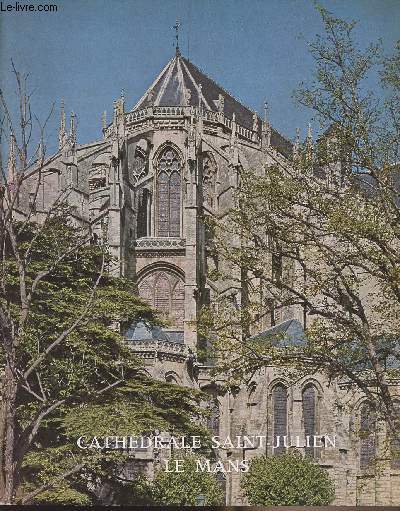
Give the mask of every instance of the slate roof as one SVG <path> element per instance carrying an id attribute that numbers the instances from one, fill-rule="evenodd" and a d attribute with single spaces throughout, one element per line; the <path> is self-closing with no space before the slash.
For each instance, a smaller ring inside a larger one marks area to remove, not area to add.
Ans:
<path id="1" fill-rule="evenodd" d="M 144 321 L 139 321 L 132 324 L 124 335 L 128 341 L 146 341 L 157 340 L 169 342 L 182 344 L 184 341 L 183 331 L 177 330 L 172 330 L 166 331 L 159 327 L 155 325 L 151 325 Z"/>
<path id="2" fill-rule="evenodd" d="M 253 341 L 255 340 L 272 339 L 276 336 L 277 343 L 276 344 L 282 347 L 289 346 L 303 346 L 306 342 L 306 336 L 303 327 L 299 321 L 292 319 L 283 322 L 257 334 L 249 339 Z"/>
<path id="3" fill-rule="evenodd" d="M 187 59 L 180 55 L 175 55 L 167 64 L 131 111 L 136 111 L 149 106 L 197 106 L 201 104 L 206 110 L 218 111 L 219 99 L 220 94 L 224 97 L 224 115 L 231 120 L 235 113 L 236 122 L 247 129 L 252 129 L 254 112 L 242 104 L 229 93 Z M 272 128 L 271 139 L 271 145 L 287 156 L 291 153 L 293 144 Z M 261 135 L 261 121 L 259 117 L 259 130 Z"/>

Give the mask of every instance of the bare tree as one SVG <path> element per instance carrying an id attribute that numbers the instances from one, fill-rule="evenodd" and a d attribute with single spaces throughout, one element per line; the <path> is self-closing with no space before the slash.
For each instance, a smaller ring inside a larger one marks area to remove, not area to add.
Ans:
<path id="1" fill-rule="evenodd" d="M 0 335 L 5 357 L 5 364 L 1 377 L 0 448 L 0 502 L 11 503 L 15 496 L 15 490 L 18 485 L 18 475 L 24 455 L 33 441 L 42 421 L 53 411 L 62 405 L 65 400 L 49 401 L 44 393 L 38 396 L 34 390 L 40 380 L 40 365 L 51 355 L 53 350 L 67 338 L 85 318 L 91 306 L 96 289 L 104 271 L 104 257 L 101 269 L 89 300 L 85 308 L 73 322 L 66 328 L 41 352 L 23 369 L 18 360 L 17 352 L 26 330 L 36 290 L 43 280 L 50 275 L 65 258 L 69 256 L 90 240 L 89 229 L 74 243 L 55 257 L 46 268 L 38 272 L 33 279 L 28 269 L 31 262 L 31 252 L 33 244 L 44 228 L 45 220 L 58 212 L 67 203 L 67 194 L 62 191 L 47 211 L 41 227 L 22 251 L 18 241 L 32 218 L 42 180 L 42 175 L 46 161 L 44 137 L 46 128 L 53 111 L 53 106 L 43 124 L 31 111 L 31 94 L 28 88 L 28 75 L 21 74 L 12 63 L 13 74 L 16 80 L 18 103 L 18 117 L 15 123 L 3 91 L 0 91 L 0 99 L 2 111 L 1 142 L 9 138 L 9 153 L 7 163 L 1 161 L 1 182 L 0 235 L 2 264 L 1 279 L 0 321 L 1 327 Z M 36 413 L 26 425 L 24 431 L 18 431 L 16 417 L 18 396 L 21 388 L 35 396 L 42 403 Z M 7 260 L 10 256 L 16 263 L 18 275 L 19 306 L 17 311 L 7 299 Z M 29 205 L 24 197 L 29 186 Z M 35 132 L 39 134 L 33 142 L 33 136 Z M 37 382 L 32 385 L 32 378 Z"/>

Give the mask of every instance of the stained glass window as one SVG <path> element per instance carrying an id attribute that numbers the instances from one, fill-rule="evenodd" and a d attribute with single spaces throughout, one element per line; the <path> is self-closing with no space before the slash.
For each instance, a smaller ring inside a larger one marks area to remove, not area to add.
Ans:
<path id="1" fill-rule="evenodd" d="M 137 226 L 137 238 L 145 237 L 150 235 L 149 228 L 149 209 L 151 199 L 150 192 L 146 189 L 142 189 L 139 194 L 138 201 Z"/>
<path id="2" fill-rule="evenodd" d="M 274 448 L 274 453 L 276 456 L 285 452 L 284 442 L 284 438 L 287 434 L 287 390 L 285 386 L 281 384 L 279 384 L 274 387 L 272 395 L 273 399 L 273 446 L 278 445 L 278 447 Z"/>
<path id="3" fill-rule="evenodd" d="M 364 404 L 361 408 L 360 415 L 360 468 L 364 469 L 368 468 L 374 459 L 376 454 L 376 441 L 375 437 L 376 431 L 376 417 L 375 413 L 368 404 Z"/>
<path id="4" fill-rule="evenodd" d="M 154 307 L 167 319 L 170 312 L 171 306 L 171 285 L 167 275 L 161 272 L 156 280 L 155 278 L 154 287 Z"/>
<path id="5" fill-rule="evenodd" d="M 157 206 L 158 210 L 157 221 L 157 232 L 160 237 L 180 237 L 181 199 L 181 163 L 177 152 L 171 148 L 166 148 L 161 155 L 158 166 L 157 187 Z"/>
<path id="6" fill-rule="evenodd" d="M 184 283 L 179 279 L 173 289 L 172 296 L 172 313 L 174 317 L 174 323 L 178 325 L 183 324 L 184 316 Z"/>
<path id="7" fill-rule="evenodd" d="M 396 418 L 397 418 L 396 423 L 397 427 L 396 434 L 391 433 L 392 436 L 390 444 L 391 450 L 391 468 L 396 470 L 400 470 L 400 441 L 399 437 L 400 433 L 400 402 L 395 400 L 394 406 Z"/>
<path id="8" fill-rule="evenodd" d="M 305 450 L 305 454 L 313 458 L 316 456 L 316 448 L 312 445 L 314 445 L 314 435 L 316 435 L 317 425 L 317 390 L 313 385 L 309 385 L 303 390 L 302 397 L 303 420 L 305 437 L 309 436 L 309 447 L 306 446 Z"/>
<path id="9" fill-rule="evenodd" d="M 176 275 L 167 271 L 159 270 L 152 273 L 141 281 L 139 285 L 139 295 L 143 298 L 151 305 L 159 311 L 164 318 L 170 321 L 175 328 L 183 328 L 184 316 L 184 282 Z"/>

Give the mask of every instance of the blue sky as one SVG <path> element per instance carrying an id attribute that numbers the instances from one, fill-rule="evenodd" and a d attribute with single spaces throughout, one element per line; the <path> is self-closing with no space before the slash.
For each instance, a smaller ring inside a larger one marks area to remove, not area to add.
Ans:
<path id="1" fill-rule="evenodd" d="M 312 65 L 306 42 L 322 31 L 322 24 L 311 0 L 41 0 L 41 3 L 57 3 L 58 13 L 0 13 L 0 56 L 1 84 L 12 103 L 10 63 L 11 56 L 19 70 L 30 73 L 31 86 L 35 91 L 32 100 L 34 112 L 43 118 L 52 102 L 64 98 L 67 111 L 75 110 L 78 120 L 78 141 L 82 143 L 101 138 L 101 112 L 106 109 L 110 119 L 113 100 L 119 96 L 121 89 L 125 89 L 126 107 L 130 109 L 174 53 L 174 32 L 172 28 L 177 17 L 182 21 L 180 46 L 183 54 L 247 106 L 261 112 L 264 99 L 268 100 L 272 125 L 292 139 L 297 125 L 304 133 L 311 114 L 295 105 L 290 96 L 300 81 L 311 79 Z M 400 0 L 321 0 L 322 4 L 339 17 L 360 20 L 356 34 L 361 45 L 382 38 L 385 50 L 390 51 L 399 37 Z M 49 148 L 55 148 L 58 111 L 49 126 Z M 18 0 L 22 4 L 26 2 L 37 3 L 30 0 Z M 3 0 L 3 5 L 15 0 Z"/>

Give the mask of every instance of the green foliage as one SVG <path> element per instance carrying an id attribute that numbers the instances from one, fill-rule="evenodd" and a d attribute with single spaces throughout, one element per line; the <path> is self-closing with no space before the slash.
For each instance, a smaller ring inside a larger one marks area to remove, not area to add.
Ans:
<path id="1" fill-rule="evenodd" d="M 184 461 L 182 466 L 183 472 L 166 472 L 162 467 L 157 473 L 154 480 L 150 487 L 152 498 L 155 504 L 187 506 L 193 506 L 198 504 L 198 497 L 203 496 L 205 505 L 221 505 L 224 501 L 223 489 L 213 473 L 197 471 L 197 459 L 202 459 L 191 455 L 183 457 Z M 174 459 L 171 459 L 169 467 L 174 468 Z"/>
<path id="2" fill-rule="evenodd" d="M 302 505 L 306 506 L 319 505 L 328 505 L 334 500 L 334 486 L 326 471 L 306 457 L 302 457 L 299 453 L 270 457 L 256 457 L 251 461 L 249 470 L 243 477 L 241 485 L 251 505 Z"/>
<path id="3" fill-rule="evenodd" d="M 44 224 L 15 224 L 19 257 L 24 260 L 26 285 L 30 289 L 37 276 L 43 275 L 33 292 L 27 320 L 22 323 L 19 268 L 11 248 L 7 246 L 1 276 L 5 286 L 0 295 L 0 300 L 11 312 L 15 327 L 17 345 L 16 362 L 18 373 L 26 376 L 18 387 L 16 432 L 21 466 L 19 495 L 26 495 L 43 486 L 44 490 L 31 499 L 37 503 L 58 503 L 84 505 L 97 502 L 92 482 L 115 481 L 127 456 L 123 451 L 89 449 L 81 451 L 76 444 L 77 437 L 133 435 L 160 430 L 183 434 L 207 436 L 206 430 L 197 424 L 203 413 L 198 405 L 204 398 L 203 394 L 142 375 L 142 363 L 133 353 L 123 336 L 124 327 L 141 318 L 155 325 L 159 322 L 153 310 L 137 296 L 131 282 L 126 279 L 113 277 L 110 272 L 113 262 L 105 246 L 88 244 L 88 232 L 71 224 L 69 215 L 61 212 L 58 216 L 50 216 Z M 30 441 L 30 435 L 35 427 L 35 433 Z"/>
<path id="4" fill-rule="evenodd" d="M 234 380 L 246 381 L 260 367 L 275 366 L 291 370 L 295 378 L 321 371 L 331 379 L 344 378 L 364 394 L 386 420 L 392 435 L 398 433 L 391 381 L 400 378 L 400 354 L 398 348 L 400 333 L 400 222 L 399 183 L 400 133 L 399 44 L 391 58 L 382 56 L 379 43 L 360 48 L 354 37 L 355 23 L 336 18 L 322 7 L 318 7 L 325 31 L 309 44 L 315 67 L 311 82 L 301 85 L 296 94 L 297 101 L 312 110 L 320 129 L 318 141 L 314 144 L 310 135 L 303 145 L 298 141 L 290 158 L 284 158 L 277 154 L 275 162 L 262 168 L 240 169 L 240 186 L 235 192 L 235 205 L 226 215 L 212 220 L 214 256 L 218 259 L 218 271 L 209 275 L 209 279 L 229 281 L 232 290 L 242 289 L 240 302 L 234 295 L 221 294 L 218 304 L 202 310 L 200 330 L 206 339 L 217 333 L 216 347 L 220 372 Z M 253 336 L 283 319 L 302 315 L 306 319 L 306 342 L 293 344 L 275 336 Z M 382 90 L 374 95 L 367 87 L 372 76 L 381 76 Z"/>

